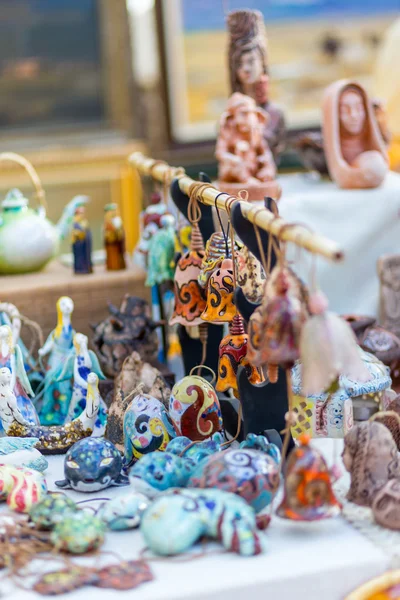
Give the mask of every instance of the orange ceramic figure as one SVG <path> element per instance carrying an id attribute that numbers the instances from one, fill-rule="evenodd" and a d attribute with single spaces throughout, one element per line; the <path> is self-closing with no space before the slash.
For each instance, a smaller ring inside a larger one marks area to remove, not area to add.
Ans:
<path id="1" fill-rule="evenodd" d="M 372 104 L 365 90 L 360 84 L 347 80 L 339 80 L 329 86 L 325 91 L 323 103 L 323 125 L 324 147 L 327 162 L 330 175 L 339 187 L 347 189 L 356 188 L 373 188 L 378 186 L 383 182 L 388 170 L 388 158 L 385 143 L 379 128 Z"/>
<path id="2" fill-rule="evenodd" d="M 122 270 L 126 268 L 124 253 L 125 253 L 125 234 L 121 216 L 120 216 L 117 204 L 113 203 L 105 206 L 104 225 L 104 242 L 106 254 L 106 264 L 107 270 Z"/>
<path id="3" fill-rule="evenodd" d="M 231 258 L 225 258 L 220 265 L 209 278 L 207 293 L 207 300 L 205 309 L 201 316 L 204 321 L 215 323 L 223 323 L 232 321 L 236 313 L 236 309 L 233 302 L 234 292 L 233 267 L 233 262 Z"/>

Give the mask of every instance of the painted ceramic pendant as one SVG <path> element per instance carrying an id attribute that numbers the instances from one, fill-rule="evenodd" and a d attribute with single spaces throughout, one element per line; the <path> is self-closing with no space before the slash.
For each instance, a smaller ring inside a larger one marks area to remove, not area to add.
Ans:
<path id="1" fill-rule="evenodd" d="M 22 467 L 15 467 L 11 465 L 0 465 L 0 501 L 6 501 L 9 508 L 18 512 L 25 513 L 29 513 L 33 505 L 41 500 L 47 493 L 47 487 L 46 482 L 43 476 L 40 472 Z"/>
<path id="2" fill-rule="evenodd" d="M 264 366 L 261 353 L 262 349 L 261 342 L 263 317 L 262 306 L 260 305 L 255 309 L 250 317 L 248 324 L 248 342 L 247 357 L 251 364 L 259 366 Z"/>
<path id="3" fill-rule="evenodd" d="M 88 493 L 98 491 L 113 486 L 129 485 L 129 481 L 126 476 L 121 474 L 122 464 L 122 460 L 121 455 L 115 446 L 109 441 L 103 438 L 92 438 L 90 437 L 82 440 L 73 445 L 68 451 L 65 457 L 64 464 L 64 471 L 65 479 L 60 481 L 55 482 L 57 486 L 65 489 L 69 488 L 76 491 Z"/>
<path id="4" fill-rule="evenodd" d="M 219 401 L 216 393 L 212 385 L 205 379 L 197 375 L 190 375 L 185 377 L 174 386 L 171 393 L 169 408 L 169 413 L 176 429 L 180 435 L 188 437 L 191 441 L 201 441 L 222 430 L 223 425 Z"/>
<path id="5" fill-rule="evenodd" d="M 393 479 L 388 481 L 380 491 L 376 495 L 373 502 L 372 507 L 373 514 L 376 522 L 383 527 L 394 530 L 400 530 L 400 481 L 397 479 Z"/>
<path id="6" fill-rule="evenodd" d="M 150 568 L 144 561 L 125 561 L 118 564 L 109 565 L 96 571 L 96 577 L 92 585 L 101 588 L 105 588 L 119 590 L 128 590 L 136 588 L 143 583 L 152 581 L 154 578 Z"/>
<path id="7" fill-rule="evenodd" d="M 206 298 L 205 291 L 199 284 L 198 279 L 204 254 L 204 243 L 198 225 L 194 224 L 192 230 L 191 243 L 191 247 L 190 251 L 181 257 L 178 262 L 175 271 L 174 284 L 175 302 L 173 315 L 169 321 L 170 325 L 179 324 L 190 327 L 201 325 L 203 322 L 200 316 L 204 310 L 206 305 Z"/>
<path id="8" fill-rule="evenodd" d="M 225 257 L 231 255 L 230 248 L 230 244 L 226 242 L 222 232 L 214 232 L 210 237 L 206 244 L 204 256 L 202 261 L 201 268 L 198 278 L 199 283 L 203 288 L 207 287 L 210 276 L 220 264 Z"/>
<path id="9" fill-rule="evenodd" d="M 219 349 L 218 377 L 215 389 L 220 392 L 224 392 L 232 388 L 236 397 L 238 396 L 237 373 L 239 366 L 244 366 L 250 383 L 255 384 L 260 383 L 262 380 L 258 371 L 255 367 L 251 365 L 247 357 L 248 336 L 245 332 L 243 320 L 237 313 L 229 327 L 229 334 L 223 338 L 220 344 Z"/>
<path id="10" fill-rule="evenodd" d="M 34 585 L 32 589 L 42 595 L 47 595 L 51 596 L 65 594 L 90 584 L 96 579 L 96 573 L 86 568 L 74 565 L 74 567 L 46 573 L 40 577 L 38 581 Z"/>
<path id="11" fill-rule="evenodd" d="M 164 451 L 168 443 L 176 434 L 173 423 L 164 406 L 160 401 L 150 395 L 141 393 L 134 398 L 126 410 L 124 417 L 124 450 L 127 467 L 144 455 L 156 450 L 160 451 Z"/>
<path id="12" fill-rule="evenodd" d="M 216 323 L 223 323 L 232 321 L 236 313 L 236 309 L 234 305 L 234 291 L 233 268 L 233 261 L 229 258 L 225 258 L 217 269 L 212 274 L 209 279 L 207 290 L 207 301 L 205 309 L 200 318 L 207 322 Z"/>
<path id="13" fill-rule="evenodd" d="M 82 554 L 96 549 L 103 544 L 106 529 L 106 525 L 97 517 L 91 514 L 81 511 L 67 516 L 55 526 L 51 534 L 51 541 L 57 550 L 74 554 Z"/>
<path id="14" fill-rule="evenodd" d="M 148 547 L 156 554 L 169 556 L 185 552 L 202 537 L 206 536 L 220 541 L 226 550 L 235 552 L 244 556 L 253 556 L 263 551 L 257 528 L 256 517 L 253 510 L 242 498 L 220 490 L 192 490 L 185 489 L 162 495 L 149 508 L 144 515 L 141 525 L 141 531 Z"/>
<path id="15" fill-rule="evenodd" d="M 245 500 L 255 511 L 259 512 L 270 504 L 279 486 L 280 478 L 280 456 L 279 451 L 275 445 L 269 444 L 264 452 L 247 448 L 230 449 L 209 457 L 200 463 L 194 471 L 186 485 L 190 488 L 215 488 L 236 494 Z"/>
<path id="16" fill-rule="evenodd" d="M 0 464 L 9 464 L 15 466 L 20 466 L 43 472 L 48 468 L 48 462 L 45 458 L 36 448 L 37 443 L 39 442 L 38 438 L 28 438 L 2 437 L 0 440 Z"/>
<path id="17" fill-rule="evenodd" d="M 284 488 L 284 498 L 277 510 L 277 515 L 283 518 L 299 521 L 314 521 L 337 516 L 341 510 L 341 505 L 333 493 L 330 473 L 323 457 L 317 450 L 309 445 L 309 436 L 303 435 L 300 439 L 300 446 L 293 449 L 290 454 L 286 466 Z"/>
<path id="18" fill-rule="evenodd" d="M 102 504 L 96 514 L 107 526 L 111 530 L 117 531 L 131 529 L 138 527 L 140 523 L 142 515 L 148 507 L 150 503 L 148 497 L 141 493 L 133 492 L 125 495 L 116 497 L 109 501 Z"/>
<path id="19" fill-rule="evenodd" d="M 251 302 L 258 304 L 260 304 L 263 298 L 266 279 L 265 271 L 261 264 L 245 245 L 235 251 L 235 259 L 236 279 L 237 283 L 241 288 L 246 298 Z"/>
<path id="20" fill-rule="evenodd" d="M 175 246 L 175 233 L 176 221 L 173 215 L 164 215 L 161 219 L 162 228 L 155 233 L 152 238 L 149 245 L 147 265 L 147 273 L 146 286 L 152 286 L 156 284 L 161 284 L 166 281 L 173 281 L 175 268 L 174 262 Z"/>
<path id="21" fill-rule="evenodd" d="M 63 520 L 67 514 L 78 512 L 79 508 L 74 501 L 62 493 L 52 493 L 43 498 L 40 502 L 36 503 L 29 511 L 29 516 L 31 520 L 39 529 L 50 530 L 57 524 Z"/>

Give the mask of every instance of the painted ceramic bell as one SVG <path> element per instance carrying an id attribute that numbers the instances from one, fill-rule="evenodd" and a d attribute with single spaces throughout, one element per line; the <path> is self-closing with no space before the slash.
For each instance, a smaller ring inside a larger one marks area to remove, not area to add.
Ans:
<path id="1" fill-rule="evenodd" d="M 180 324 L 184 326 L 197 326 L 203 323 L 200 317 L 206 306 L 206 299 L 205 290 L 198 284 L 198 279 L 204 254 L 204 243 L 198 225 L 195 223 L 192 228 L 191 245 L 190 251 L 181 257 L 176 266 L 174 282 L 175 303 L 173 315 L 170 320 L 170 325 L 176 324 Z"/>
<path id="2" fill-rule="evenodd" d="M 185 377 L 174 386 L 171 393 L 169 408 L 169 413 L 176 429 L 180 435 L 188 437 L 191 441 L 201 441 L 211 436 L 215 433 L 222 430 L 223 426 L 219 401 L 216 393 L 212 385 L 205 379 L 197 375 L 190 375 Z"/>
<path id="3" fill-rule="evenodd" d="M 261 340 L 263 317 L 262 307 L 260 304 L 253 312 L 250 317 L 248 324 L 248 342 L 247 359 L 253 364 L 261 367 L 263 364 L 261 356 Z"/>
<path id="4" fill-rule="evenodd" d="M 212 323 L 223 323 L 232 321 L 236 313 L 236 309 L 234 305 L 234 291 L 233 268 L 233 261 L 229 258 L 225 258 L 220 265 L 212 274 L 209 279 L 207 290 L 207 300 L 206 307 L 200 318 Z"/>
<path id="5" fill-rule="evenodd" d="M 206 244 L 205 252 L 198 279 L 199 283 L 202 287 L 206 288 L 211 275 L 227 255 L 228 251 L 228 257 L 231 255 L 230 250 L 230 244 L 227 244 L 222 232 L 214 232 L 210 237 Z"/>
<path id="6" fill-rule="evenodd" d="M 245 245 L 235 252 L 235 261 L 236 277 L 237 283 L 241 288 L 248 301 L 258 304 L 262 301 L 266 279 L 265 271 L 261 264 Z"/>
<path id="7" fill-rule="evenodd" d="M 291 452 L 286 465 L 284 488 L 284 498 L 277 510 L 277 515 L 283 518 L 300 521 L 314 521 L 337 516 L 341 510 L 341 506 L 333 493 L 330 472 L 322 455 L 314 448 L 309 445 L 309 438 L 306 434 L 300 437 L 300 446 L 295 448 Z"/>
<path id="8" fill-rule="evenodd" d="M 218 377 L 216 385 L 216 391 L 223 392 L 232 388 L 236 397 L 238 393 L 237 374 L 239 366 L 244 366 L 250 383 L 255 384 L 260 383 L 262 380 L 258 371 L 249 361 L 247 356 L 248 336 L 245 331 L 242 318 L 237 313 L 229 327 L 229 334 L 223 338 L 220 344 L 219 349 Z"/>
<path id="9" fill-rule="evenodd" d="M 147 394 L 140 393 L 131 402 L 125 412 L 123 428 L 124 432 L 124 447 L 125 459 L 128 466 L 144 455 L 156 450 L 160 451 L 164 451 L 170 440 L 175 437 L 176 433 L 170 418 L 163 404 L 155 398 Z"/>

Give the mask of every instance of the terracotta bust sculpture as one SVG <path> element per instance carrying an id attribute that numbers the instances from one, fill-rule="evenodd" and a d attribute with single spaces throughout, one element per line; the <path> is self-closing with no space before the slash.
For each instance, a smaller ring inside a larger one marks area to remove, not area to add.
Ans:
<path id="1" fill-rule="evenodd" d="M 325 92 L 323 103 L 323 125 L 324 147 L 329 171 L 332 178 L 341 188 L 349 189 L 354 188 L 373 188 L 379 186 L 383 181 L 388 170 L 388 161 L 386 149 L 371 103 L 364 88 L 359 84 L 346 80 L 339 80 L 328 87 Z"/>
<path id="2" fill-rule="evenodd" d="M 230 97 L 225 111 L 221 117 L 216 148 L 216 157 L 219 163 L 218 180 L 217 185 L 221 190 L 234 195 L 244 188 L 248 191 L 250 200 L 261 200 L 267 195 L 278 199 L 280 195 L 280 185 L 275 181 L 276 169 L 272 154 L 263 135 L 265 125 L 269 118 L 267 113 L 257 106 L 254 100 L 248 96 L 237 92 Z"/>
<path id="3" fill-rule="evenodd" d="M 253 98 L 260 107 L 267 111 L 270 117 L 264 128 L 264 136 L 276 160 L 279 154 L 285 149 L 285 123 L 282 111 L 269 100 L 269 80 L 267 58 L 267 45 L 263 15 L 257 10 L 240 10 L 231 12 L 228 16 L 227 21 L 229 36 L 229 64 L 231 92 L 240 92 Z"/>

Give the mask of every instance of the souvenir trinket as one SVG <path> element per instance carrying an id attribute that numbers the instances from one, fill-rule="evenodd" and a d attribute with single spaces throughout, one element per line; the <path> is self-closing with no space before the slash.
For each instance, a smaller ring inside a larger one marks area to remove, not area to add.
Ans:
<path id="1" fill-rule="evenodd" d="M 225 258 L 212 274 L 209 279 L 207 290 L 207 301 L 205 309 L 201 316 L 202 320 L 217 324 L 220 323 L 231 322 L 236 314 L 236 309 L 234 305 L 234 294 L 233 261 L 229 258 Z"/>
<path id="2" fill-rule="evenodd" d="M 175 430 L 167 411 L 161 402 L 148 394 L 140 393 L 131 402 L 125 412 L 123 429 L 124 431 L 124 449 L 126 465 L 129 466 L 144 455 L 156 450 L 160 451 L 164 451 L 168 443 L 176 434 Z"/>
<path id="3" fill-rule="evenodd" d="M 245 332 L 243 320 L 237 313 L 229 327 L 229 334 L 222 339 L 219 348 L 218 377 L 215 389 L 219 392 L 223 392 L 232 389 L 237 398 L 238 394 L 237 374 L 239 366 L 244 366 L 250 383 L 255 384 L 261 383 L 262 379 L 256 367 L 250 364 L 247 356 L 248 336 Z"/>
<path id="4" fill-rule="evenodd" d="M 41 393 L 36 395 L 36 405 L 39 406 L 39 414 L 40 422 L 45 425 L 59 425 L 63 424 L 67 415 L 72 392 L 72 380 L 58 382 L 57 379 L 60 374 L 73 346 L 73 339 L 76 332 L 72 329 L 71 318 L 74 308 L 74 304 L 71 298 L 64 296 L 57 301 L 57 326 L 49 335 L 43 347 L 38 352 L 40 359 L 49 354 L 47 363 L 43 389 Z"/>
<path id="5" fill-rule="evenodd" d="M 156 554 L 169 556 L 185 552 L 203 536 L 215 539 L 222 543 L 226 550 L 235 552 L 244 556 L 256 555 L 262 552 L 261 540 L 257 531 L 256 517 L 254 511 L 243 499 L 224 491 L 218 490 L 192 490 L 185 489 L 166 494 L 155 500 L 143 516 L 141 527 L 141 531 L 150 550 Z"/>
<path id="6" fill-rule="evenodd" d="M 236 272 L 236 280 L 248 301 L 256 304 L 260 304 L 263 298 L 266 277 L 264 269 L 260 262 L 250 251 L 244 244 L 240 249 L 236 250 L 235 255 L 235 261 L 234 265 Z"/>
<path id="7" fill-rule="evenodd" d="M 248 322 L 248 342 L 247 357 L 251 364 L 263 366 L 261 355 L 261 340 L 262 332 L 263 314 L 262 305 L 259 305 L 252 313 Z"/>
<path id="8" fill-rule="evenodd" d="M 6 464 L 24 467 L 42 472 L 48 468 L 48 462 L 42 454 L 37 450 L 36 446 L 39 442 L 38 438 L 29 438 L 3 437 L 0 440 L 0 464 Z"/>
<path id="9" fill-rule="evenodd" d="M 136 588 L 143 583 L 152 581 L 154 578 L 149 566 L 143 561 L 124 561 L 118 564 L 113 564 L 102 568 L 96 571 L 96 577 L 92 585 L 101 588 L 105 588 L 119 590 L 128 590 Z"/>
<path id="10" fill-rule="evenodd" d="M 171 325 L 178 324 L 191 327 L 203 324 L 201 316 L 206 306 L 205 290 L 199 285 L 198 279 L 204 255 L 204 243 L 197 223 L 193 223 L 191 241 L 190 251 L 181 257 L 178 262 L 176 267 L 174 280 L 175 300 L 174 311 L 169 323 Z"/>
<path id="11" fill-rule="evenodd" d="M 396 444 L 398 451 L 400 448 L 400 416 L 397 412 L 393 411 L 377 411 L 370 419 L 370 421 L 381 423 L 389 430 Z"/>
<path id="12" fill-rule="evenodd" d="M 346 596 L 344 600 L 397 600 L 400 593 L 400 570 L 396 569 L 387 571 L 383 574 L 368 581 Z"/>
<path id="13" fill-rule="evenodd" d="M 47 595 L 51 596 L 65 594 L 71 592 L 84 586 L 89 585 L 96 579 L 96 573 L 89 569 L 75 565 L 68 568 L 49 572 L 42 575 L 34 585 L 32 589 L 36 592 L 42 595 Z"/>
<path id="14" fill-rule="evenodd" d="M 383 424 L 376 422 L 360 422 L 344 438 L 343 463 L 351 478 L 350 488 L 347 496 L 348 500 L 362 506 L 371 506 L 377 494 L 390 479 L 400 478 L 400 462 L 396 444 L 390 432 Z"/>
<path id="15" fill-rule="evenodd" d="M 126 294 L 119 308 L 109 303 L 108 308 L 110 316 L 92 328 L 94 332 L 92 340 L 104 372 L 109 377 L 116 377 L 121 370 L 125 360 L 134 351 L 138 352 L 142 360 L 152 362 L 156 359 L 158 350 L 158 337 L 155 330 L 160 324 L 153 321 L 151 315 L 151 309 L 149 305 L 144 299 Z"/>
<path id="16" fill-rule="evenodd" d="M 25 421 L 18 408 L 15 396 L 10 387 L 11 375 L 8 368 L 0 368 L 0 419 L 7 436 L 38 438 L 37 447 L 43 454 L 55 454 L 64 453 L 76 442 L 83 438 L 91 435 L 94 429 L 97 418 L 100 400 L 98 388 L 98 376 L 94 373 L 89 373 L 88 379 L 87 406 L 80 416 L 65 425 L 46 426 L 32 425 Z"/>
<path id="17" fill-rule="evenodd" d="M 387 151 L 369 98 L 365 89 L 359 84 L 350 80 L 340 80 L 331 84 L 325 91 L 323 103 L 323 132 L 325 153 L 330 175 L 339 187 L 347 189 L 356 188 L 374 188 L 379 186 L 383 181 L 388 171 L 388 160 Z"/>
<path id="18" fill-rule="evenodd" d="M 55 525 L 63 520 L 67 514 L 79 511 L 78 507 L 74 501 L 62 493 L 52 493 L 46 495 L 43 499 L 32 506 L 29 512 L 30 519 L 40 530 L 51 530 Z"/>
<path id="19" fill-rule="evenodd" d="M 219 401 L 216 393 L 211 383 L 202 377 L 192 374 L 195 369 L 201 367 L 195 367 L 192 371 L 174 386 L 171 393 L 169 404 L 169 415 L 179 435 L 188 437 L 191 441 L 201 441 L 211 436 L 215 433 L 222 430 L 223 425 Z"/>
<path id="20" fill-rule="evenodd" d="M 123 496 L 119 496 L 102 504 L 97 512 L 97 516 L 105 523 L 110 530 L 117 531 L 132 529 L 140 525 L 142 515 L 150 504 L 149 498 L 143 494 L 136 492 L 132 492 Z"/>
<path id="21" fill-rule="evenodd" d="M 174 258 L 175 254 L 175 235 L 176 221 L 173 215 L 166 214 L 162 217 L 161 222 L 162 228 L 155 232 L 150 241 L 149 245 L 147 267 L 147 274 L 146 285 L 151 286 L 174 280 L 175 264 Z"/>
<path id="22" fill-rule="evenodd" d="M 266 444 L 263 451 L 246 447 L 245 441 L 240 449 L 229 449 L 211 456 L 200 462 L 192 474 L 187 484 L 187 488 L 215 488 L 236 494 L 242 498 L 258 513 L 270 504 L 279 486 L 280 478 L 280 454 L 278 448 L 273 444 Z"/>
<path id="23" fill-rule="evenodd" d="M 79 511 L 75 513 L 68 513 L 66 517 L 56 525 L 51 533 L 51 541 L 54 545 L 56 550 L 73 554 L 83 554 L 96 549 L 103 544 L 106 528 L 105 524 L 97 517 L 92 514 Z"/>
<path id="24" fill-rule="evenodd" d="M 219 231 L 212 233 L 206 244 L 204 256 L 202 261 L 201 268 L 198 278 L 199 283 L 203 288 L 207 288 L 208 282 L 211 275 L 220 264 L 225 257 L 231 258 L 231 253 L 230 246 L 227 242 L 223 233 Z"/>
<path id="25" fill-rule="evenodd" d="M 0 465 L 0 501 L 6 501 L 9 508 L 17 512 L 28 513 L 36 502 L 40 502 L 47 492 L 47 487 L 46 482 L 42 474 L 38 471 L 21 467 L 15 467 L 11 465 Z"/>
<path id="26" fill-rule="evenodd" d="M 149 224 L 143 229 L 139 240 L 133 252 L 132 260 L 134 264 L 145 270 L 147 269 L 148 253 L 151 241 L 153 236 L 159 229 L 158 225 L 154 222 L 149 222 Z"/>
<path id="27" fill-rule="evenodd" d="M 284 497 L 276 512 L 278 516 L 292 520 L 309 522 L 337 516 L 341 510 L 341 505 L 336 498 L 332 490 L 331 475 L 324 459 L 318 450 L 309 445 L 309 436 L 303 435 L 300 439 L 300 446 L 293 449 L 290 454 L 286 465 L 284 486 Z"/>
<path id="28" fill-rule="evenodd" d="M 106 254 L 106 266 L 107 270 L 122 270 L 126 268 L 125 257 L 125 234 L 122 220 L 116 203 L 112 203 L 105 206 L 104 223 L 104 243 Z"/>
<path id="29" fill-rule="evenodd" d="M 129 481 L 127 477 L 121 474 L 122 466 L 122 459 L 120 453 L 112 443 L 102 438 L 92 438 L 90 437 L 79 441 L 70 448 L 65 456 L 64 465 L 64 471 L 65 479 L 60 481 L 55 482 L 58 487 L 86 493 L 98 491 L 113 486 L 129 485 Z"/>
<path id="30" fill-rule="evenodd" d="M 372 510 L 375 521 L 383 527 L 394 530 L 400 530 L 400 478 L 398 479 L 391 479 L 377 492 L 372 504 Z"/>
<path id="31" fill-rule="evenodd" d="M 72 241 L 72 248 L 74 260 L 74 274 L 89 274 L 93 272 L 92 257 L 91 258 L 92 248 L 92 236 L 86 214 L 85 206 L 82 204 L 76 208 L 72 226 L 72 231 L 71 235 Z"/>

